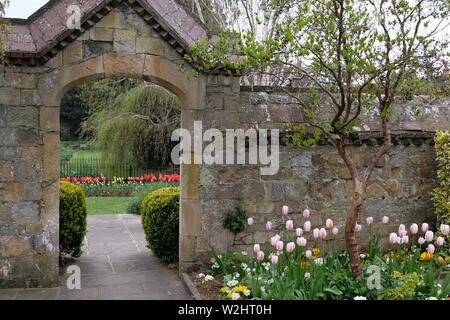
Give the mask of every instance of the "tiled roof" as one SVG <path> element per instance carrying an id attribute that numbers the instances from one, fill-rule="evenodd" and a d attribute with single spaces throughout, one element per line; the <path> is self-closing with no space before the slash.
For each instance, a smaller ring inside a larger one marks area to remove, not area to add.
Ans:
<path id="1" fill-rule="evenodd" d="M 11 25 L 9 38 L 4 45 L 4 49 L 9 62 L 14 65 L 22 65 L 35 66 L 43 64 L 56 55 L 60 51 L 99 21 L 116 7 L 123 3 L 127 3 L 163 38 L 182 55 L 188 51 L 189 46 L 200 40 L 204 39 L 207 34 L 204 26 L 186 12 L 184 8 L 174 0 L 51 0 L 34 14 L 27 19 L 6 19 Z M 81 22 L 81 29 L 68 29 L 66 22 L 70 15 L 66 9 L 71 5 L 76 5 L 80 7 L 82 15 Z"/>

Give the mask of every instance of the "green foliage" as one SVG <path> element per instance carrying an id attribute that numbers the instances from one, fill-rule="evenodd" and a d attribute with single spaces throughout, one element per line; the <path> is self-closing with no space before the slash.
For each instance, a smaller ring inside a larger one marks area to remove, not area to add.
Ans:
<path id="1" fill-rule="evenodd" d="M 69 142 L 65 142 L 61 144 L 60 149 L 60 161 L 68 161 L 73 157 L 74 151 L 71 143 Z"/>
<path id="2" fill-rule="evenodd" d="M 149 194 L 142 203 L 141 210 L 142 223 L 148 245 L 155 255 L 159 257 L 166 263 L 173 263 L 178 261 L 179 245 L 179 187 L 171 187 L 160 189 Z"/>
<path id="3" fill-rule="evenodd" d="M 82 253 L 81 246 L 86 233 L 87 217 L 87 208 L 85 196 L 81 188 L 73 184 L 65 182 L 60 182 L 60 231 L 59 242 L 60 254 L 68 254 L 78 258 Z"/>
<path id="4" fill-rule="evenodd" d="M 245 211 L 240 207 L 242 206 L 236 206 L 236 207 L 235 211 L 229 211 L 225 213 L 225 217 L 222 222 L 222 224 L 225 229 L 230 231 L 236 234 L 243 231 L 245 229 L 246 223 L 246 216 Z"/>
<path id="5" fill-rule="evenodd" d="M 87 118 L 89 114 L 89 109 L 86 103 L 83 102 L 79 97 L 83 90 L 79 87 L 75 87 L 66 93 L 63 98 L 61 102 L 60 109 L 60 118 L 71 124 L 70 136 L 77 136 L 80 128 L 81 122 Z"/>
<path id="6" fill-rule="evenodd" d="M 394 288 L 387 288 L 383 290 L 380 295 L 382 299 L 391 300 L 410 300 L 414 298 L 415 294 L 416 288 L 424 285 L 425 284 L 415 272 L 411 273 L 403 274 L 398 272 L 394 274 Z"/>
<path id="7" fill-rule="evenodd" d="M 0 33 L 4 36 L 0 37 L 0 61 L 2 65 L 7 64 L 7 62 L 5 59 L 5 53 L 3 49 L 5 40 L 6 38 L 7 40 L 10 32 L 10 25 L 3 20 L 2 18 L 4 17 L 6 10 L 10 3 L 10 0 L 0 0 Z"/>
<path id="8" fill-rule="evenodd" d="M 172 186 L 173 187 L 177 187 L 179 183 L 171 182 L 173 183 L 163 182 L 154 182 L 149 184 L 145 184 L 137 188 L 136 187 L 136 192 L 132 201 L 128 204 L 127 208 L 127 212 L 135 214 L 140 214 L 141 210 L 141 205 L 143 201 L 148 195 L 154 191 Z"/>
<path id="9" fill-rule="evenodd" d="M 144 167 L 169 165 L 171 158 L 171 152 L 175 144 L 171 139 L 172 132 L 180 126 L 181 105 L 177 97 L 162 88 L 141 84 L 116 96 L 112 103 L 93 113 L 89 119 L 83 123 L 83 132 L 91 137 L 96 149 L 102 151 L 102 157 L 103 161 L 130 162 L 137 166 Z"/>
<path id="10" fill-rule="evenodd" d="M 437 174 L 438 187 L 433 190 L 432 195 L 432 199 L 434 203 L 435 211 L 437 218 L 438 229 L 441 224 L 450 224 L 450 135 L 448 131 L 438 131 L 434 139 L 435 143 L 436 159 L 438 169 Z M 446 238 L 445 244 L 448 244 L 449 236 L 444 236 L 439 231 L 438 234 Z"/>

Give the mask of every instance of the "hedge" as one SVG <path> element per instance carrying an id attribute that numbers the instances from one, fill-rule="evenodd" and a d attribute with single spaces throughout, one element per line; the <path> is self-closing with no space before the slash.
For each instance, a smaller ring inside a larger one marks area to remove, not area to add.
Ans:
<path id="1" fill-rule="evenodd" d="M 160 258 L 167 263 L 173 263 L 178 261 L 179 239 L 179 187 L 170 187 L 151 192 L 143 201 L 141 207 L 141 214 L 142 222 L 148 246 L 156 256 Z"/>
<path id="2" fill-rule="evenodd" d="M 80 187 L 71 183 L 65 182 L 60 182 L 60 227 L 59 242 L 60 254 L 63 255 L 67 254 L 78 258 L 82 253 L 81 247 L 86 234 L 87 216 L 87 207 L 84 193 Z"/>
<path id="3" fill-rule="evenodd" d="M 448 131 L 437 131 L 436 135 L 434 139 L 435 143 L 436 158 L 437 166 L 437 181 L 438 187 L 433 190 L 432 195 L 432 199 L 434 203 L 435 210 L 437 221 L 437 227 L 438 231 L 441 224 L 450 224 L 450 135 Z M 446 239 L 447 245 L 449 238 L 447 234 Z M 442 236 L 441 232 L 439 231 L 436 234 Z"/>

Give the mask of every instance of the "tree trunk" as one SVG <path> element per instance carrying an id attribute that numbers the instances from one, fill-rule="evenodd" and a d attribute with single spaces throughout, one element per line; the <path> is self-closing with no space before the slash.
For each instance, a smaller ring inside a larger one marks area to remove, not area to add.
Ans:
<path id="1" fill-rule="evenodd" d="M 359 253 L 358 245 L 356 240 L 355 231 L 355 227 L 362 203 L 362 192 L 355 190 L 355 194 L 352 205 L 348 213 L 346 225 L 345 229 L 345 233 L 346 245 L 349 256 L 353 280 L 362 275 L 362 268 Z"/>

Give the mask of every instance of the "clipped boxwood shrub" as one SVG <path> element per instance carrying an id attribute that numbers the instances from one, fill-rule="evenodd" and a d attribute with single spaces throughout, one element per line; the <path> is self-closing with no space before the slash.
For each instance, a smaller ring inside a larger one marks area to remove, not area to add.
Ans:
<path id="1" fill-rule="evenodd" d="M 60 225 L 59 246 L 61 255 L 70 255 L 74 257 L 79 257 L 82 253 L 81 249 L 83 240 L 86 234 L 87 216 L 87 207 L 84 193 L 81 187 L 67 182 L 60 182 Z"/>
<path id="2" fill-rule="evenodd" d="M 437 167 L 437 181 L 438 187 L 433 190 L 432 195 L 432 199 L 434 203 L 435 211 L 437 218 L 437 236 L 443 236 L 439 230 L 441 224 L 450 224 L 450 133 L 447 131 L 437 131 L 436 135 L 434 139 L 435 143 L 435 147 Z M 449 237 L 447 234 L 445 243 L 448 245 Z"/>
<path id="3" fill-rule="evenodd" d="M 179 187 L 169 187 L 154 191 L 147 196 L 142 203 L 141 208 L 141 214 L 142 222 L 148 246 L 158 258 L 167 263 L 173 263 L 178 261 L 179 239 Z"/>

